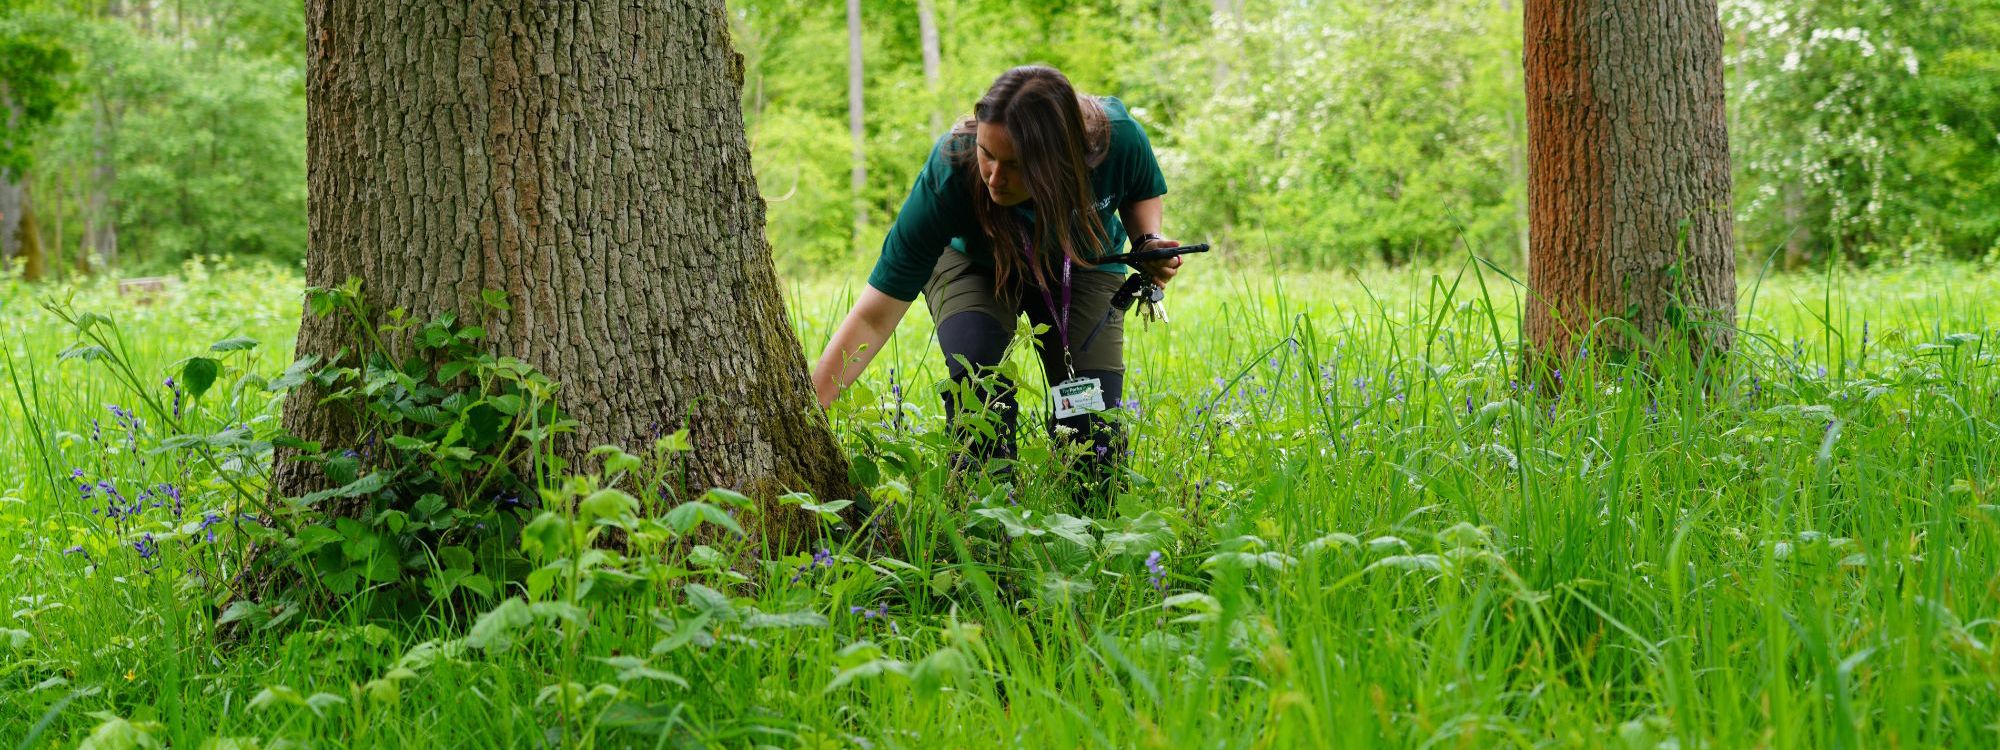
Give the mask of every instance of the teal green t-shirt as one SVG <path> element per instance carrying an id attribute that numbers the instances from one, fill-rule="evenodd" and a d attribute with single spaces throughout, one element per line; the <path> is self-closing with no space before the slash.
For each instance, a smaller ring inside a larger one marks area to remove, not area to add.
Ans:
<path id="1" fill-rule="evenodd" d="M 893 298 L 913 302 L 929 279 L 940 253 L 947 247 L 967 255 L 979 269 L 993 268 L 990 239 L 985 236 L 975 217 L 970 191 L 978 180 L 975 166 L 968 164 L 961 170 L 945 152 L 953 136 L 948 134 L 938 140 L 887 235 L 880 256 L 869 277 L 869 285 Z M 1116 212 L 1119 206 L 1165 194 L 1168 190 L 1146 134 L 1116 97 L 1105 97 L 1101 100 L 1108 120 L 1110 135 L 1105 159 L 1089 173 L 1097 210 L 1109 244 L 1091 257 L 1121 253 L 1127 237 Z M 1121 264 L 1096 265 L 1095 271 L 1123 274 L 1130 270 Z"/>

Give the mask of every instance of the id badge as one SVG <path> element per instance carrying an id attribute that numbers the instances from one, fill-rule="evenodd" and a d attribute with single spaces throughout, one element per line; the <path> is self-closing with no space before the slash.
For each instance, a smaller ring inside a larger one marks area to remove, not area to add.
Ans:
<path id="1" fill-rule="evenodd" d="M 1051 402 L 1054 407 L 1055 416 L 1058 420 L 1105 410 L 1101 380 L 1096 378 L 1075 378 L 1053 385 L 1050 390 Z"/>

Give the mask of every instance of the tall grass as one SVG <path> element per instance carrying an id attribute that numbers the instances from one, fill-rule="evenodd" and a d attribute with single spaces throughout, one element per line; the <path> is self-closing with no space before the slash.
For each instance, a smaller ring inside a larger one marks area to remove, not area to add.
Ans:
<path id="1" fill-rule="evenodd" d="M 1726 374 L 1700 380 L 1682 364 L 1646 375 L 1587 356 L 1557 391 L 1512 377 L 1519 289 L 1477 268 L 1292 277 L 1194 270 L 1172 291 L 1170 326 L 1127 325 L 1133 487 L 1111 516 L 1084 523 L 1043 480 L 1060 457 L 1044 438 L 1030 437 L 1016 488 L 947 479 L 936 383 L 944 374 L 920 311 L 904 325 L 835 422 L 857 456 L 882 468 L 876 502 L 893 506 L 900 547 L 780 557 L 749 571 L 679 561 L 613 597 L 569 598 L 575 618 L 525 619 L 508 638 L 467 630 L 488 603 L 450 602 L 419 621 L 369 622 L 352 610 L 298 614 L 231 647 L 212 639 L 213 602 L 201 576 L 230 557 L 158 508 L 120 528 L 80 497 L 72 469 L 157 484 L 178 477 L 171 454 L 135 453 L 106 407 L 125 398 L 96 364 L 56 356 L 76 339 L 34 302 L 59 290 L 0 286 L 0 467 L 0 603 L 0 746 L 59 746 L 120 737 L 192 748 L 219 737 L 247 746 L 940 747 L 1991 747 L 2000 744 L 2000 487 L 1995 316 L 2000 280 L 1983 268 L 1943 266 L 1763 282 Z M 97 286 L 75 290 L 74 305 L 116 318 L 142 371 L 168 376 L 173 362 L 233 334 L 262 340 L 238 365 L 272 376 L 288 362 L 299 280 L 276 271 L 190 268 L 186 284 L 144 306 Z M 845 309 L 847 290 L 812 283 L 794 289 L 793 318 L 812 352 Z M 203 400 L 200 417 L 214 423 L 275 419 L 275 405 L 250 388 Z M 187 487 L 190 507 L 210 508 L 221 488 Z M 689 581 L 736 599 L 706 610 Z M 149 530 L 161 548 L 146 558 L 132 545 Z"/>

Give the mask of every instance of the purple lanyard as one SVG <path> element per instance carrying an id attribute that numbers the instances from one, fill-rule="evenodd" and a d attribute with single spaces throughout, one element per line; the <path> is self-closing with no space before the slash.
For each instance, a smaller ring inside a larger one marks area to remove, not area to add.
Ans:
<path id="1" fill-rule="evenodd" d="M 1055 326 L 1060 337 L 1063 348 L 1066 365 L 1069 357 L 1068 319 L 1072 303 L 1071 261 L 1065 254 L 1062 264 L 1061 287 L 1061 307 L 1059 312 L 1054 300 L 1045 286 L 1038 284 L 1038 289 L 1055 321 Z M 1023 242 L 1022 253 L 1032 268 L 1036 263 L 1036 254 L 1032 243 L 1023 231 L 1022 236 Z"/>

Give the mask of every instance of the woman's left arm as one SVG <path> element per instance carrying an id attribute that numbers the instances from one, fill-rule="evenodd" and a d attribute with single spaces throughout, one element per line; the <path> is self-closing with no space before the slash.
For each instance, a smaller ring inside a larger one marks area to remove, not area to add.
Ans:
<path id="1" fill-rule="evenodd" d="M 1124 204 L 1119 208 L 1120 220 L 1131 237 L 1138 237 L 1150 234 L 1159 237 L 1146 243 L 1144 247 L 1135 247 L 1134 250 L 1163 248 L 1181 246 L 1178 241 L 1158 236 L 1163 214 L 1163 199 L 1156 196 Z M 1176 275 L 1183 261 L 1180 256 L 1152 263 L 1139 264 L 1142 270 L 1154 279 L 1155 284 L 1164 286 Z"/>

